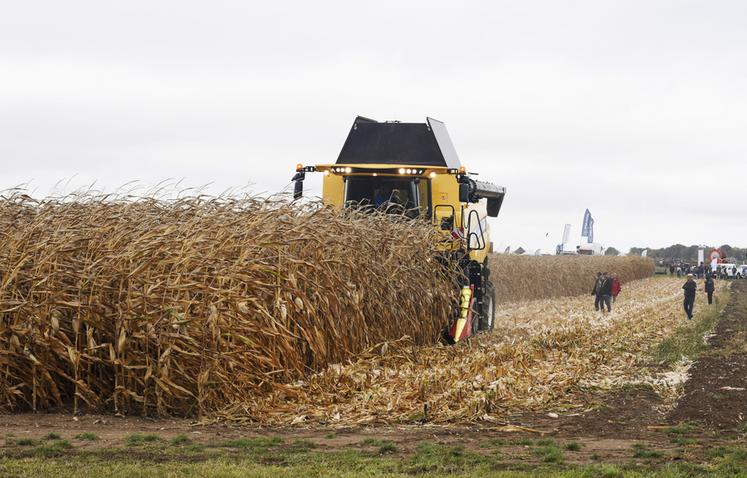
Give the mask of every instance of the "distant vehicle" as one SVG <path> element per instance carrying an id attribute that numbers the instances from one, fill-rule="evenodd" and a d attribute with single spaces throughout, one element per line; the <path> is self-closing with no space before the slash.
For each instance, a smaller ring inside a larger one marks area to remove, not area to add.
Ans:
<path id="1" fill-rule="evenodd" d="M 561 244 L 557 246 L 556 247 L 556 255 L 576 255 L 579 253 L 575 250 L 573 250 L 571 245 L 569 244 Z"/>
<path id="2" fill-rule="evenodd" d="M 747 265 L 741 265 L 737 267 L 736 276 L 737 279 L 742 279 L 747 278 Z"/>
<path id="3" fill-rule="evenodd" d="M 728 278 L 737 278 L 737 265 L 732 263 L 723 263 L 718 265 L 719 277 Z"/>
<path id="4" fill-rule="evenodd" d="M 572 227 L 570 224 L 566 224 L 563 233 L 562 242 L 556 246 L 556 255 L 576 255 L 577 253 L 569 241 L 571 228 Z"/>
<path id="5" fill-rule="evenodd" d="M 664 261 L 660 260 L 656 263 L 655 268 L 655 274 L 661 274 L 665 275 L 669 273 L 669 265 L 667 265 Z"/>
<path id="6" fill-rule="evenodd" d="M 590 244 L 584 244 L 577 246 L 577 254 L 582 255 L 604 255 L 605 249 L 603 245 L 596 243 L 592 243 Z"/>

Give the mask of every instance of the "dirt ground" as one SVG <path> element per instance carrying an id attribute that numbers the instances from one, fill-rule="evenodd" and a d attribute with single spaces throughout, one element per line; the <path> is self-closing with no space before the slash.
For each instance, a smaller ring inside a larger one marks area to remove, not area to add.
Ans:
<path id="1" fill-rule="evenodd" d="M 227 424 L 200 425 L 184 419 L 162 420 L 107 415 L 31 414 L 0 415 L 0 432 L 7 436 L 39 438 L 51 432 L 72 437 L 84 432 L 94 432 L 99 439 L 94 442 L 75 442 L 82 447 L 104 447 L 120 445 L 134 432 L 157 434 L 165 439 L 184 434 L 197 443 L 209 444 L 246 437 L 278 437 L 284 442 L 311 440 L 320 451 L 334 451 L 360 447 L 375 440 L 393 442 L 401 454 L 413 453 L 420 442 L 462 446 L 477 451 L 484 449 L 487 441 L 502 441 L 502 456 L 521 462 L 538 460 L 526 451 L 532 441 L 550 440 L 560 445 L 577 442 L 579 450 L 566 454 L 566 463 L 621 462 L 638 459 L 630 453 L 636 447 L 657 450 L 647 459 L 662 463 L 683 461 L 696 462 L 705 461 L 710 450 L 723 445 L 745 447 L 747 405 L 747 281 L 734 282 L 730 299 L 713 334 L 708 339 L 709 348 L 693 365 L 682 396 L 673 409 L 666 407 L 661 398 L 649 387 L 626 387 L 614 393 L 584 397 L 588 407 L 563 413 L 534 413 L 513 415 L 503 423 L 445 426 L 422 425 L 348 428 L 268 428 Z"/>
<path id="2" fill-rule="evenodd" d="M 712 337 L 707 338 L 711 349 L 693 365 L 690 379 L 686 383 L 684 393 L 676 408 L 670 415 L 670 420 L 685 420 L 702 422 L 715 430 L 726 431 L 744 426 L 747 418 L 747 284 L 743 281 L 734 283 L 734 293 Z"/>

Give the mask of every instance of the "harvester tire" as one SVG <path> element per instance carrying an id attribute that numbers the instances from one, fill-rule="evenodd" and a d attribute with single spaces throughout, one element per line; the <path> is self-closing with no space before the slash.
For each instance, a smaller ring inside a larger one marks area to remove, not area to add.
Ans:
<path id="1" fill-rule="evenodd" d="M 448 327 L 443 329 L 441 334 L 441 338 L 444 344 L 449 345 L 454 345 L 456 342 L 449 332 L 449 328 Z"/>
<path id="2" fill-rule="evenodd" d="M 482 308 L 480 315 L 480 330 L 485 331 L 493 330 L 495 319 L 495 289 L 492 283 L 488 282 L 485 292 Z"/>

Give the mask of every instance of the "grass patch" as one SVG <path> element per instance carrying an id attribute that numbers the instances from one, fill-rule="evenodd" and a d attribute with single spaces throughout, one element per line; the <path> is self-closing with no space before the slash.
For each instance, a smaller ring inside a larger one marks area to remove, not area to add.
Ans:
<path id="1" fill-rule="evenodd" d="M 653 358 L 663 364 L 671 365 L 685 358 L 693 360 L 708 348 L 703 339 L 704 335 L 709 331 L 713 329 L 719 320 L 723 301 L 717 297 L 712 305 L 704 307 L 695 317 L 693 321 L 688 321 L 676 329 L 673 334 L 654 347 L 652 354 Z"/>
<path id="2" fill-rule="evenodd" d="M 396 445 L 392 442 L 388 442 L 381 445 L 378 449 L 379 454 L 383 455 L 386 454 L 392 454 L 397 452 L 398 450 Z"/>
<path id="3" fill-rule="evenodd" d="M 58 433 L 52 432 L 48 432 L 44 437 L 45 440 L 59 440 L 62 438 Z"/>
<path id="4" fill-rule="evenodd" d="M 574 442 L 569 442 L 564 445 L 564 449 L 570 451 L 576 452 L 581 450 L 582 446 L 578 442 L 572 441 Z"/>
<path id="5" fill-rule="evenodd" d="M 167 448 L 164 453 L 140 453 L 137 457 L 125 447 L 111 449 L 104 447 L 96 451 L 74 449 L 64 439 L 42 443 L 38 450 L 22 450 L 15 456 L 0 457 L 0 476 L 53 476 L 61 478 L 104 476 L 136 476 L 146 478 L 173 476 L 209 478 L 228 477 L 266 478 L 276 476 L 300 477 L 318 476 L 344 478 L 363 476 L 371 478 L 418 476 L 422 478 L 468 477 L 477 476 L 489 478 L 596 478 L 600 477 L 611 478 L 625 477 L 636 478 L 681 478 L 703 476 L 722 478 L 745 475 L 747 468 L 747 450 L 736 447 L 723 447 L 713 450 L 708 464 L 654 462 L 647 464 L 624 464 L 600 463 L 583 465 L 565 464 L 562 459 L 561 447 L 550 445 L 544 447 L 552 458 L 538 464 L 532 460 L 525 463 L 505 462 L 494 456 L 477 454 L 462 447 L 423 442 L 417 448 L 413 457 L 403 455 L 398 457 L 374 455 L 369 452 L 351 449 L 329 452 L 292 452 L 290 446 L 267 449 L 258 449 L 249 454 L 238 454 L 233 450 L 210 447 L 211 452 L 223 452 L 215 455 L 191 457 L 184 452 L 193 444 L 182 448 Z M 518 458 L 522 462 L 526 461 L 526 454 Z"/>
<path id="6" fill-rule="evenodd" d="M 744 473 L 747 468 L 747 449 L 736 447 L 725 447 L 721 446 L 710 450 L 707 455 L 713 462 L 715 468 L 721 472 L 731 474 L 735 476 L 743 476 L 739 474 Z"/>
<path id="7" fill-rule="evenodd" d="M 324 436 L 325 439 L 333 439 L 337 437 L 337 434 L 333 432 L 334 433 L 329 433 Z"/>
<path id="8" fill-rule="evenodd" d="M 625 474 L 622 470 L 615 466 L 611 465 L 602 465 L 598 470 L 597 476 L 601 478 L 624 478 Z"/>
<path id="9" fill-rule="evenodd" d="M 246 449 L 255 448 L 265 448 L 278 446 L 282 443 L 282 439 L 278 437 L 253 437 L 251 438 L 243 438 L 227 441 L 222 444 L 223 447 L 238 448 Z"/>
<path id="10" fill-rule="evenodd" d="M 36 446 L 39 442 L 37 440 L 30 438 L 14 438 L 6 438 L 6 444 L 10 445 L 26 447 L 32 446 Z"/>
<path id="11" fill-rule="evenodd" d="M 193 442 L 192 441 L 187 435 L 183 434 L 179 434 L 170 441 L 171 445 L 178 446 L 191 444 Z"/>
<path id="12" fill-rule="evenodd" d="M 383 440 L 375 438 L 367 438 L 367 439 L 362 440 L 361 445 L 366 446 L 380 446 L 385 443 L 390 442 L 389 440 Z"/>
<path id="13" fill-rule="evenodd" d="M 510 443 L 503 439 L 499 439 L 498 438 L 494 439 L 491 439 L 482 443 L 480 448 L 494 448 L 506 446 L 506 445 Z"/>
<path id="14" fill-rule="evenodd" d="M 465 450 L 463 446 L 453 446 L 443 445 L 426 442 L 422 442 L 417 446 L 414 456 L 400 464 L 400 473 L 417 474 L 432 473 L 441 474 L 476 473 L 490 469 L 494 464 L 493 458 Z"/>
<path id="15" fill-rule="evenodd" d="M 360 444 L 367 446 L 377 447 L 380 455 L 396 453 L 398 450 L 396 444 L 389 440 L 384 440 L 372 438 L 367 438 Z"/>
<path id="16" fill-rule="evenodd" d="M 128 446 L 136 446 L 151 443 L 159 442 L 161 439 L 158 435 L 152 434 L 147 434 L 135 433 L 129 436 L 128 436 L 126 441 Z"/>
<path id="17" fill-rule="evenodd" d="M 685 446 L 698 444 L 698 441 L 692 438 L 689 438 L 680 436 L 676 436 L 671 439 L 671 443 L 681 446 Z"/>
<path id="18" fill-rule="evenodd" d="M 75 436 L 76 439 L 84 441 L 94 441 L 98 440 L 98 436 L 95 434 L 91 432 L 85 432 L 79 434 Z"/>
<path id="19" fill-rule="evenodd" d="M 689 434 L 695 431 L 697 431 L 698 427 L 690 422 L 681 422 L 676 425 L 669 428 L 666 432 L 670 435 L 678 435 L 680 436 Z"/>
<path id="20" fill-rule="evenodd" d="M 534 450 L 534 454 L 540 458 L 542 462 L 547 463 L 553 463 L 555 464 L 563 462 L 564 458 L 563 452 L 558 446 L 554 445 L 546 445 L 538 448 Z"/>
<path id="21" fill-rule="evenodd" d="M 292 442 L 290 446 L 291 451 L 295 452 L 299 452 L 308 451 L 317 448 L 318 445 L 314 442 L 310 440 L 304 439 L 297 439 Z"/>
<path id="22" fill-rule="evenodd" d="M 35 448 L 35 452 L 44 456 L 47 457 L 61 456 L 73 448 L 69 441 L 65 440 L 56 440 L 51 442 L 40 445 Z"/>
<path id="23" fill-rule="evenodd" d="M 654 450 L 648 449 L 645 445 L 640 443 L 637 443 L 632 446 L 633 452 L 633 457 L 638 458 L 652 459 L 653 458 L 660 458 L 663 456 L 661 452 Z"/>

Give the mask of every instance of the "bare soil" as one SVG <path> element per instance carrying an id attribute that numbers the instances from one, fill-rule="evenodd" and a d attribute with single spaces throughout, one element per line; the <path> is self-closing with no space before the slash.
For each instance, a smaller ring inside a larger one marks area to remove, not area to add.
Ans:
<path id="1" fill-rule="evenodd" d="M 722 431 L 733 431 L 745 426 L 747 415 L 747 281 L 738 281 L 733 284 L 733 294 L 713 335 L 709 339 L 710 350 L 694 364 L 690 371 L 691 377 L 686 383 L 684 393 L 678 404 L 669 417 L 671 421 L 687 421 L 702 422 L 712 429 Z"/>

